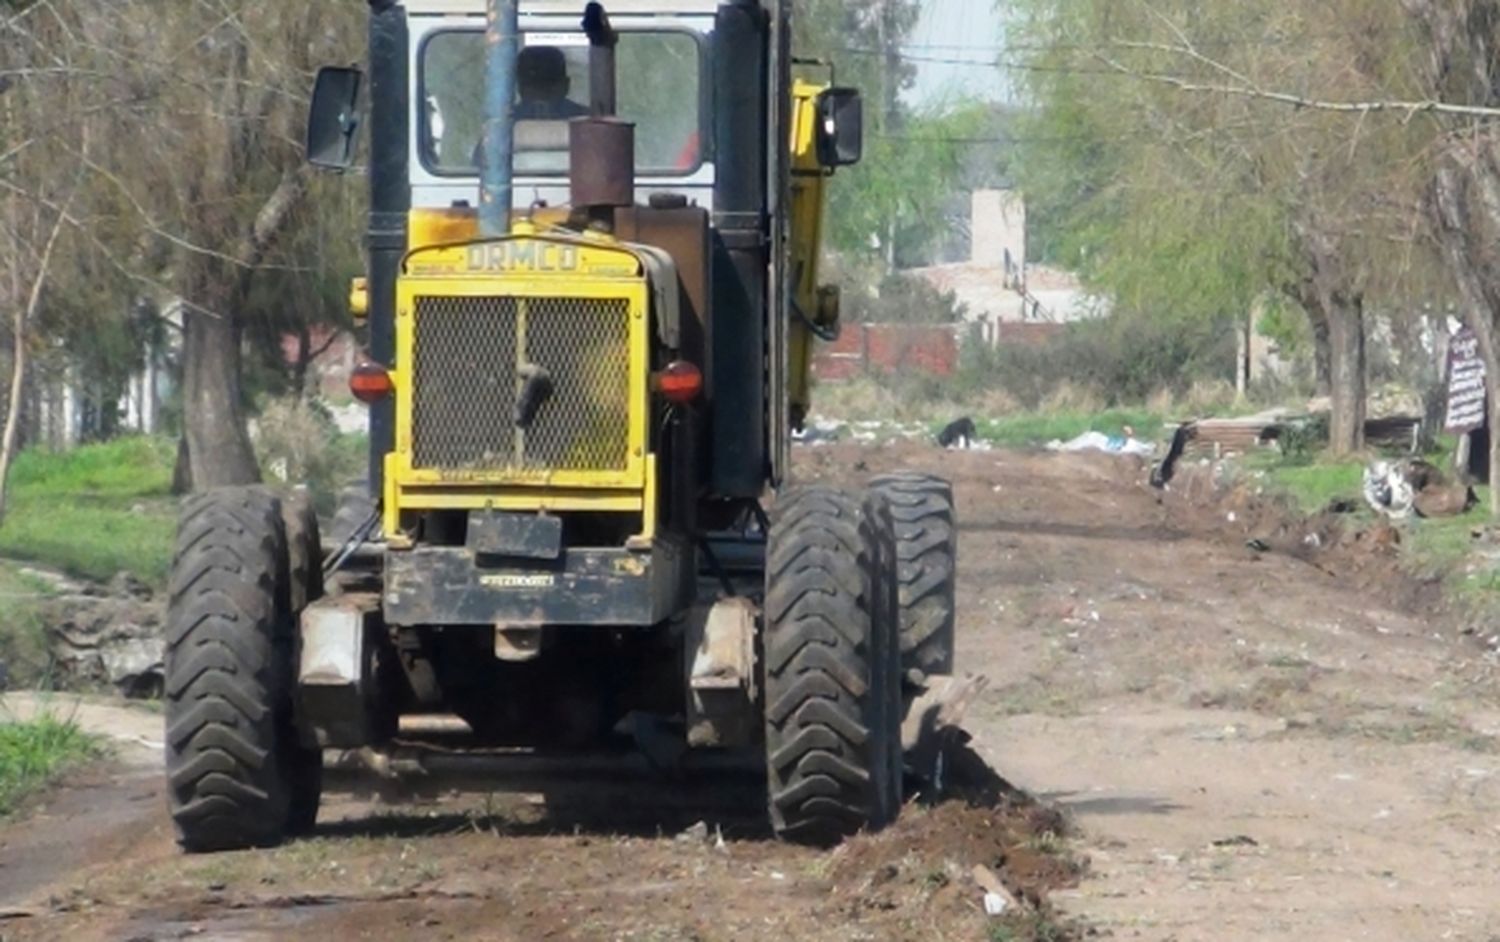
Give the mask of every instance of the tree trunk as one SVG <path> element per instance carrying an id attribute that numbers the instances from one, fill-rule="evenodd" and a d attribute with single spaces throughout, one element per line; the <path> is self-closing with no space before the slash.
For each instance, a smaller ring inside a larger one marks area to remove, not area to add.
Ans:
<path id="1" fill-rule="evenodd" d="M 1500 299 L 1490 266 L 1486 264 L 1487 242 L 1472 218 L 1468 187 L 1475 180 L 1452 164 L 1439 166 L 1434 176 L 1430 192 L 1430 201 L 1440 245 L 1464 303 L 1463 321 L 1474 331 L 1485 367 L 1489 414 L 1491 517 L 1500 519 L 1500 426 L 1500 397 L 1496 394 L 1500 383 L 1500 349 L 1497 345 L 1496 325 L 1500 318 Z M 1495 186 L 1500 188 L 1500 180 L 1492 180 Z"/>
<path id="2" fill-rule="evenodd" d="M 171 486 L 171 493 L 176 496 L 183 496 L 192 492 L 192 474 L 189 459 L 189 452 L 186 435 L 185 422 L 184 429 L 178 439 Z"/>
<path id="3" fill-rule="evenodd" d="M 241 329 L 228 316 L 217 316 L 191 308 L 184 313 L 183 373 L 184 439 L 192 490 L 200 491 L 219 486 L 258 483 L 262 478 L 248 434 L 242 403 L 241 376 Z"/>
<path id="4" fill-rule="evenodd" d="M 1314 358 L 1314 392 L 1316 396 L 1332 396 L 1333 376 L 1332 363 L 1333 357 L 1329 323 L 1327 318 L 1314 309 L 1309 309 L 1308 313 L 1312 334 Z"/>
<path id="5" fill-rule="evenodd" d="M 17 305 L 14 320 L 14 338 L 12 362 L 12 373 L 3 432 L 0 436 L 0 523 L 2 525 L 7 507 L 8 475 L 17 443 L 26 365 L 26 315 L 24 306 Z"/>
<path id="6" fill-rule="evenodd" d="M 39 257 L 34 278 L 25 302 L 21 303 L 19 298 L 14 299 L 16 306 L 13 321 L 13 363 L 11 383 L 4 427 L 0 437 L 0 522 L 2 524 L 7 505 L 8 475 L 17 445 L 26 367 L 26 340 L 29 326 L 39 309 L 53 254 L 65 220 L 66 208 L 57 214 L 44 247 Z"/>
<path id="7" fill-rule="evenodd" d="M 300 322 L 297 327 L 297 347 L 296 358 L 293 369 L 293 391 L 298 402 L 305 402 L 308 398 L 307 382 L 312 355 L 312 343 L 309 327 L 305 320 Z"/>
<path id="8" fill-rule="evenodd" d="M 1331 409 L 1329 448 L 1334 456 L 1347 456 L 1363 449 L 1366 412 L 1366 349 L 1362 299 L 1335 296 L 1332 300 L 1327 318 L 1330 355 Z"/>
<path id="9" fill-rule="evenodd" d="M 307 191 L 304 168 L 285 172 L 279 185 L 268 197 L 233 255 L 238 268 L 226 272 L 202 259 L 196 260 L 199 269 L 190 277 L 187 297 L 201 307 L 188 307 L 184 313 L 183 372 L 184 435 L 192 490 L 200 491 L 219 486 L 261 482 L 261 474 L 248 433 L 242 402 L 242 326 L 237 318 L 249 295 L 256 271 Z"/>

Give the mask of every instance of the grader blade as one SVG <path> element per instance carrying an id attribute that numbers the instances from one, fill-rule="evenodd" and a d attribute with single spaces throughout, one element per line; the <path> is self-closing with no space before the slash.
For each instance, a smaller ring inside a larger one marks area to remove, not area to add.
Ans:
<path id="1" fill-rule="evenodd" d="M 988 678 L 981 675 L 971 675 L 962 678 L 948 675 L 932 675 L 925 678 L 920 689 L 909 699 L 901 731 L 904 764 L 912 774 L 940 789 L 942 773 L 942 756 L 945 748 L 959 736 L 964 715 L 972 704 L 988 685 Z"/>

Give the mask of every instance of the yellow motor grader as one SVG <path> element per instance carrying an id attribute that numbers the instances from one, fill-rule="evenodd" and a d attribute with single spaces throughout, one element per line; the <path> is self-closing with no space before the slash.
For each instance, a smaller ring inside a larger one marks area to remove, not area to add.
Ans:
<path id="1" fill-rule="evenodd" d="M 314 827 L 329 750 L 385 757 L 389 767 L 433 767 L 471 752 L 499 788 L 519 769 L 606 768 L 640 754 L 680 772 L 725 756 L 752 756 L 764 772 L 771 825 L 784 838 L 823 844 L 891 821 L 903 800 L 902 717 L 925 684 L 952 671 L 955 530 L 950 486 L 937 478 L 898 473 L 858 490 L 789 484 L 789 440 L 807 412 L 811 345 L 838 330 L 838 293 L 817 281 L 825 182 L 861 155 L 861 98 L 790 54 L 789 0 L 617 0 L 606 7 L 554 0 L 370 0 L 367 68 L 321 71 L 309 116 L 308 157 L 314 165 L 349 172 L 365 139 L 369 198 L 368 267 L 351 300 L 368 333 L 368 360 L 352 373 L 351 391 L 370 406 L 369 515 L 325 546 L 305 501 L 260 488 L 223 489 L 191 497 L 182 510 L 172 582 L 166 712 L 170 807 L 181 845 L 193 852 L 271 844 Z M 422 752 L 423 728 L 446 731 L 443 749 Z"/>

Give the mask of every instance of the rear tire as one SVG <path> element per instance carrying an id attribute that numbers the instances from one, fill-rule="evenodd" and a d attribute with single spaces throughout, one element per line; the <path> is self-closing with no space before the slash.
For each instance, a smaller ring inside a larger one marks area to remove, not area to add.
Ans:
<path id="1" fill-rule="evenodd" d="M 286 527 L 280 501 L 265 489 L 236 486 L 190 497 L 180 515 L 169 602 L 166 658 L 166 762 L 169 807 L 181 847 L 193 853 L 278 844 L 289 830 L 295 808 L 305 808 L 309 779 L 296 769 L 300 745 L 293 722 L 292 699 L 295 614 Z"/>
<path id="2" fill-rule="evenodd" d="M 924 676 L 953 674 L 955 642 L 956 520 L 951 484 L 943 478 L 915 472 L 903 472 L 875 478 L 870 486 L 885 495 L 890 504 L 896 532 L 898 567 L 901 664 L 905 677 L 915 670 Z"/>
<path id="3" fill-rule="evenodd" d="M 863 829 L 878 829 L 894 819 L 902 799 L 899 730 L 901 701 L 895 615 L 894 532 L 886 501 L 873 493 L 862 500 L 829 487 L 814 487 L 787 492 L 777 503 L 769 536 L 763 650 L 769 813 L 776 836 L 802 843 L 829 845 Z"/>

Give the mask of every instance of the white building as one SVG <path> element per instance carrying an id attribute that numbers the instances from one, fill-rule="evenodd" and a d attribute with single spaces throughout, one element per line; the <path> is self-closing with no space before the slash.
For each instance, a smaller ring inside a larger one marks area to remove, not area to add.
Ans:
<path id="1" fill-rule="evenodd" d="M 971 234 L 970 259 L 964 262 L 934 265 L 910 270 L 909 274 L 927 280 L 938 292 L 951 293 L 964 308 L 967 321 L 988 326 L 985 335 L 994 339 L 993 325 L 1005 323 L 1061 323 L 1096 317 L 1108 312 L 1104 300 L 1086 292 L 1075 274 L 1046 266 L 1026 264 L 1027 242 L 1027 218 L 1025 200 L 1017 190 L 977 190 L 971 196 Z"/>

